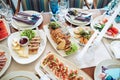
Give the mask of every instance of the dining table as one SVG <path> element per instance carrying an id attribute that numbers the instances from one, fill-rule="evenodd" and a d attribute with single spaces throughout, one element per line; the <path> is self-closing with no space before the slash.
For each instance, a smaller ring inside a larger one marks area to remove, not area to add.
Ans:
<path id="1" fill-rule="evenodd" d="M 71 58 L 76 57 L 74 56 L 66 57 L 64 58 L 72 62 L 82 70 L 83 71 L 87 74 L 94 80 L 94 72 L 97 65 L 98 64 L 103 60 L 108 59 L 112 59 L 113 57 L 109 54 L 110 52 L 105 45 L 106 41 L 105 43 L 105 38 L 103 38 L 100 45 L 98 45 L 98 49 L 95 50 L 95 56 L 94 55 L 93 57 L 95 57 L 95 59 L 96 60 L 87 61 L 87 64 L 82 66 L 82 64 L 79 64 L 77 65 L 77 62 L 71 60 Z M 3 74 L 1 78 L 7 74 L 13 71 L 30 71 L 36 74 L 37 76 L 37 72 L 35 71 L 35 67 L 37 63 L 41 60 L 42 57 L 46 55 L 46 53 L 50 52 L 48 51 L 52 51 L 56 53 L 57 53 L 52 46 L 49 41 L 50 40 L 47 40 L 47 44 L 45 49 L 41 56 L 38 59 L 31 63 L 27 64 L 21 64 L 17 63 L 12 57 L 11 63 L 9 67 L 5 73 Z M 50 23 L 51 15 L 49 12 L 44 12 L 42 13 L 41 13 L 43 17 L 43 21 L 38 27 L 40 30 L 43 29 L 44 26 Z M 93 19 L 97 17 L 98 16 L 102 15 L 104 12 L 104 10 L 100 9 L 84 9 L 86 10 L 81 9 L 82 12 L 82 10 L 84 11 L 88 11 L 92 13 Z M 11 34 L 15 32 L 17 32 L 19 31 L 11 26 L 13 25 L 9 25 L 9 27 Z M 0 44 L 4 44 L 4 45 L 8 46 L 7 43 L 7 39 L 0 41 Z M 71 24 L 67 21 L 66 20 L 63 24 L 66 26 L 71 26 Z M 72 27 L 77 27 L 74 25 L 72 25 Z M 101 53 L 101 50 L 105 50 L 103 51 Z M 93 56 L 90 56 L 91 58 Z M 72 59 L 75 60 L 75 59 L 76 58 Z M 84 60 L 83 63 L 84 65 Z"/>

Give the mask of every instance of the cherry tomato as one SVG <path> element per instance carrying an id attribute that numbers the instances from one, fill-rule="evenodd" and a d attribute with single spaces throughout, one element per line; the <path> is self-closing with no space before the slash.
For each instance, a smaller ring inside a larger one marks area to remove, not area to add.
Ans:
<path id="1" fill-rule="evenodd" d="M 101 21 L 104 23 L 108 22 L 108 20 L 109 19 L 105 18 Z"/>
<path id="2" fill-rule="evenodd" d="M 111 29 L 113 33 L 118 34 L 119 30 L 118 32 L 118 29 L 112 26 Z"/>

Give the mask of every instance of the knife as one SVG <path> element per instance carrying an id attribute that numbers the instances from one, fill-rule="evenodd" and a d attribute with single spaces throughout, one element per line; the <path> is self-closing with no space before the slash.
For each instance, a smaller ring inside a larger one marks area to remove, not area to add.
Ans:
<path id="1" fill-rule="evenodd" d="M 39 67 L 42 72 L 51 80 L 57 80 L 53 75 L 48 73 L 41 65 L 40 67 Z"/>

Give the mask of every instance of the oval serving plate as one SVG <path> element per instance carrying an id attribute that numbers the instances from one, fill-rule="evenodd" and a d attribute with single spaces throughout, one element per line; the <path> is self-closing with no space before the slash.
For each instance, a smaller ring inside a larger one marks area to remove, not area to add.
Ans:
<path id="1" fill-rule="evenodd" d="M 2 76 L 8 68 L 10 66 L 11 60 L 11 56 L 8 48 L 3 45 L 0 45 L 0 51 L 5 52 L 5 55 L 7 59 L 6 63 L 2 70 L 0 72 L 0 76 Z"/>
<path id="2" fill-rule="evenodd" d="M 49 76 L 54 77 L 54 80 L 63 80 L 61 79 L 55 75 L 54 71 L 55 73 L 55 71 L 50 69 L 48 66 L 49 65 L 43 65 L 43 63 L 42 63 L 45 59 L 51 55 L 53 55 L 56 60 L 57 58 L 56 62 L 56 64 L 58 59 L 58 64 L 63 64 L 64 67 L 65 65 L 68 69 L 68 74 L 71 70 L 76 71 L 77 69 L 78 75 L 76 76 L 80 76 L 84 78 L 84 80 L 92 80 L 86 73 L 81 70 L 75 65 L 62 57 L 59 55 L 55 53 L 51 52 L 50 52 L 40 60 L 37 64 L 35 68 L 36 72 L 38 72 L 40 76 L 44 74 L 41 73 L 41 66 L 45 72 L 46 70 L 48 74 L 46 75 L 51 75 Z M 66 78 L 65 80 L 67 80 Z"/>
<path id="3" fill-rule="evenodd" d="M 36 76 L 35 75 L 34 73 L 26 71 L 16 71 L 12 72 L 4 76 L 1 80 L 38 80 L 40 79 Z"/>
<path id="4" fill-rule="evenodd" d="M 27 64 L 32 62 L 35 61 L 36 59 L 39 58 L 40 55 L 42 54 L 43 51 L 43 52 L 46 46 L 46 42 L 47 42 L 46 36 L 43 30 L 39 30 L 39 33 L 37 32 L 37 30 L 35 30 L 35 33 L 38 35 L 39 34 L 40 38 L 41 38 L 41 41 L 40 41 L 40 46 L 36 54 L 31 55 L 28 58 L 19 57 L 18 54 L 12 49 L 12 42 L 14 38 L 20 39 L 20 33 L 19 32 L 16 32 L 10 35 L 8 39 L 8 46 L 11 53 L 11 54 L 13 58 L 16 62 L 20 64 Z M 38 33 L 38 34 L 37 33 Z"/>
<path id="5" fill-rule="evenodd" d="M 77 51 L 67 55 L 64 50 L 59 50 L 57 49 L 57 45 L 54 40 L 53 40 L 51 36 L 50 31 L 48 28 L 50 26 L 46 25 L 43 27 L 43 28 L 45 32 L 47 37 L 48 37 L 48 39 L 53 47 L 58 53 L 60 55 L 64 57 L 71 55 L 77 52 L 78 50 Z M 76 45 L 79 50 L 79 46 L 73 38 L 71 36 L 70 41 L 72 42 Z M 66 32 L 67 32 L 67 31 L 66 30 Z"/>
<path id="6" fill-rule="evenodd" d="M 120 68 L 120 60 L 114 59 L 108 59 L 110 60 L 105 60 L 101 62 L 96 66 L 94 74 L 94 79 L 97 80 L 102 80 L 99 76 L 102 72 L 102 66 L 109 68 Z"/>
<path id="7" fill-rule="evenodd" d="M 14 20 L 13 18 L 12 21 L 11 23 L 12 25 L 15 29 L 25 30 L 23 29 L 32 29 L 37 27 L 42 23 L 43 19 L 43 17 L 39 12 L 35 11 L 23 11 L 23 12 L 33 15 L 31 14 L 35 14 L 39 15 L 40 19 L 33 25 L 26 24 L 22 22 Z"/>

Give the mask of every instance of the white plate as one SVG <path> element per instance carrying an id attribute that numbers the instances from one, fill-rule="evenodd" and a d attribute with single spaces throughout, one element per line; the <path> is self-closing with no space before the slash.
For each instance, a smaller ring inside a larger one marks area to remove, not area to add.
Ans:
<path id="1" fill-rule="evenodd" d="M 32 29 L 39 26 L 42 22 L 43 21 L 43 17 L 39 12 L 33 11 L 25 11 L 23 12 L 33 15 L 31 14 L 35 14 L 39 15 L 40 19 L 33 25 L 31 25 L 18 21 L 17 21 L 13 19 L 12 20 L 11 25 L 12 23 L 12 26 L 16 29 L 24 30 L 25 29 Z"/>
<path id="2" fill-rule="evenodd" d="M 100 23 L 100 22 L 103 18 L 107 18 L 109 21 L 110 16 L 105 15 L 105 16 L 102 15 L 97 17 L 91 22 L 91 27 L 95 32 L 96 30 L 94 27 L 95 24 Z M 105 38 L 114 39 L 120 39 L 120 34 L 117 34 L 115 37 L 107 35 L 106 33 L 104 36 Z M 113 23 L 114 27 L 118 29 L 119 33 L 120 32 L 119 25 L 114 22 Z"/>
<path id="3" fill-rule="evenodd" d="M 1 80 L 38 80 L 40 79 L 36 76 L 35 75 L 34 73 L 26 71 L 16 71 L 12 72 L 4 76 Z"/>
<path id="4" fill-rule="evenodd" d="M 45 32 L 47 37 L 48 37 L 48 39 L 53 47 L 59 54 L 60 55 L 64 57 L 68 56 L 72 54 L 75 54 L 73 53 L 72 53 L 68 55 L 66 54 L 64 50 L 59 50 L 57 49 L 57 45 L 54 41 L 51 36 L 50 31 L 48 28 L 48 25 L 45 25 L 43 28 Z M 73 41 L 75 40 L 71 38 Z M 76 45 L 77 45 L 77 44 L 76 43 Z M 79 49 L 79 46 L 78 47 Z M 75 51 L 75 53 L 76 53 L 76 52 Z"/>
<path id="5" fill-rule="evenodd" d="M 47 40 L 46 37 L 45 32 L 44 34 L 43 30 L 39 30 L 39 34 L 41 39 L 40 46 L 38 50 L 38 53 L 37 53 L 33 55 L 31 55 L 27 58 L 23 58 L 18 56 L 18 55 L 12 48 L 12 43 L 13 39 L 18 38 L 16 39 L 20 39 L 20 33 L 18 32 L 16 32 L 10 35 L 8 39 L 8 46 L 12 56 L 14 60 L 20 64 L 26 64 L 30 63 L 34 61 L 38 58 L 39 58 L 39 57 L 42 53 L 44 50 L 45 49 Z M 37 35 L 37 30 L 35 31 L 36 33 Z"/>
<path id="6" fill-rule="evenodd" d="M 5 55 L 7 59 L 6 63 L 4 67 L 0 72 L 0 76 L 2 76 L 8 68 L 9 67 L 11 62 L 11 58 L 10 53 L 8 48 L 3 45 L 0 45 L 0 51 L 4 52 L 3 51 L 5 52 Z"/>
<path id="7" fill-rule="evenodd" d="M 101 62 L 96 66 L 94 74 L 94 79 L 97 80 L 101 80 L 99 77 L 100 73 L 102 73 L 102 66 L 109 67 L 115 66 L 114 67 L 116 66 L 116 69 L 119 65 L 120 67 L 120 60 L 110 59 L 109 60 L 105 60 Z"/>
<path id="8" fill-rule="evenodd" d="M 8 36 L 5 37 L 1 39 L 0 40 L 1 41 L 7 38 L 10 34 L 10 30 L 8 24 L 4 19 L 0 19 L 1 20 L 3 21 L 8 33 Z"/>
<path id="9" fill-rule="evenodd" d="M 65 19 L 70 23 L 77 26 L 80 25 L 88 25 L 92 20 L 92 15 L 91 18 L 90 22 L 84 22 L 76 20 L 74 20 L 74 16 L 71 16 L 71 18 L 67 16 L 68 13 L 65 14 Z M 86 12 L 84 13 L 88 13 L 90 12 Z M 76 10 L 79 11 L 81 10 Z"/>
<path id="10" fill-rule="evenodd" d="M 57 78 L 56 75 L 51 71 L 49 67 L 43 65 L 42 63 L 45 58 L 50 54 L 52 54 L 60 61 L 58 62 L 62 62 L 65 66 L 67 66 L 69 71 L 72 70 L 77 70 L 78 71 L 78 75 L 81 76 L 82 76 L 86 79 L 83 80 L 92 80 L 86 73 L 81 70 L 75 65 L 62 57 L 57 54 L 51 52 L 51 53 L 48 54 L 42 58 L 40 62 L 38 62 L 38 64 L 36 66 L 36 72 L 40 73 L 40 66 L 43 67 L 44 70 L 48 72 L 50 76 L 55 76 L 53 77 L 58 79 L 56 79 L 54 80 L 61 80 L 59 79 Z"/>
<path id="11" fill-rule="evenodd" d="M 112 50 L 115 57 L 115 58 L 119 58 L 120 60 L 120 41 L 112 41 L 110 45 L 111 50 Z"/>

